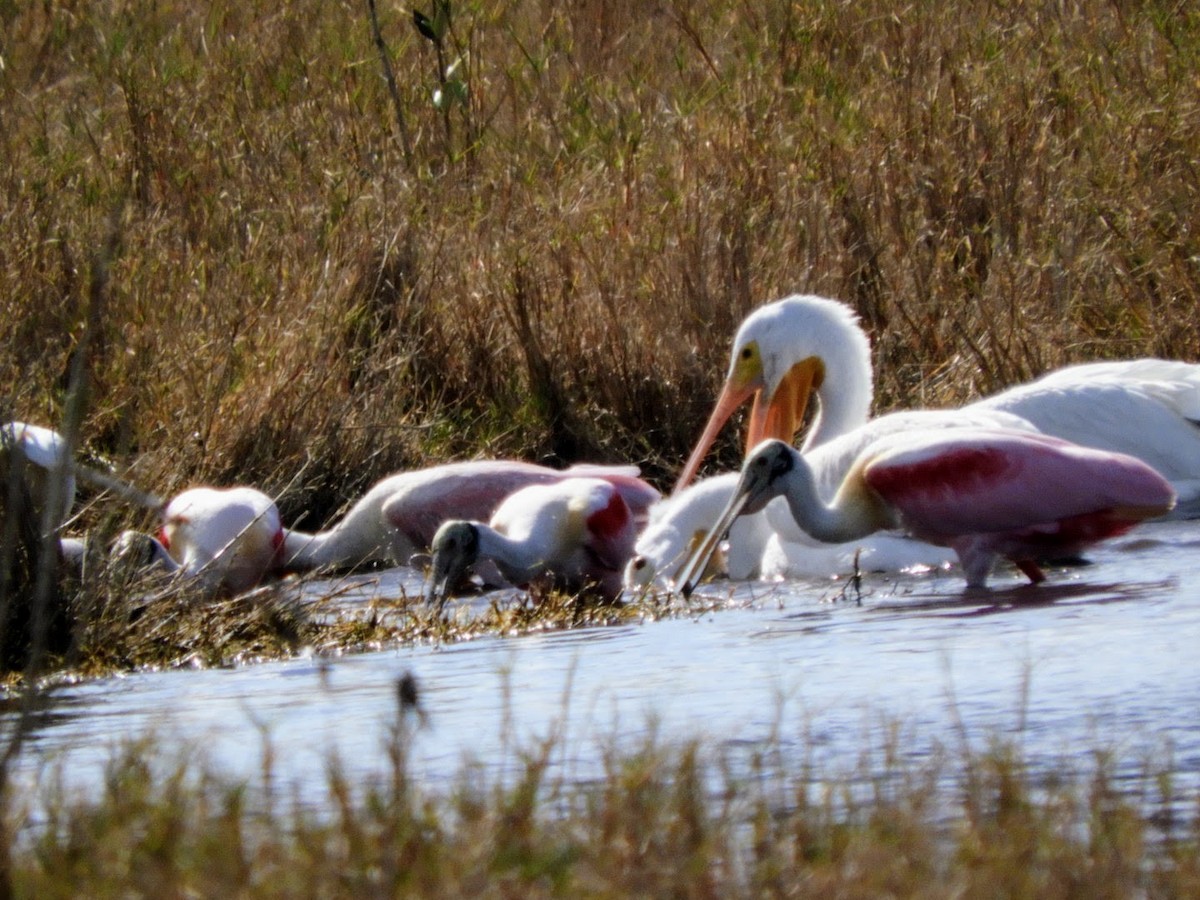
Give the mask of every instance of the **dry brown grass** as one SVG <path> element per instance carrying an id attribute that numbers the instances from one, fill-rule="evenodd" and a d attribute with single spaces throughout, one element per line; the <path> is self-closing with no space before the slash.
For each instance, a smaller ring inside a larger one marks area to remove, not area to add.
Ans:
<path id="1" fill-rule="evenodd" d="M 795 744 L 767 741 L 752 750 L 712 749 L 693 742 L 676 745 L 652 734 L 636 745 L 601 745 L 599 773 L 584 783 L 565 776 L 555 762 L 568 738 L 557 733 L 509 747 L 514 770 L 504 779 L 465 765 L 460 776 L 441 788 L 424 783 L 408 755 L 420 719 L 411 713 L 420 691 L 409 684 L 409 708 L 400 710 L 380 775 L 359 779 L 331 760 L 325 781 L 288 788 L 273 770 L 276 751 L 265 734 L 260 775 L 235 784 L 208 769 L 200 752 L 183 753 L 143 740 L 114 753 L 102 781 L 87 799 L 64 790 L 51 774 L 43 779 L 35 818 L 14 803 L 8 814 L 10 887 L 23 896 L 456 897 L 1185 897 L 1200 887 L 1196 812 L 1151 765 L 1139 776 L 1117 775 L 1118 761 L 1102 753 L 1070 761 L 1053 777 L 1032 771 L 1012 745 L 913 762 L 888 733 L 843 766 L 797 760 Z"/>
<path id="2" fill-rule="evenodd" d="M 457 4 L 445 52 L 461 57 L 470 100 L 440 112 L 429 99 L 438 82 L 433 45 L 415 32 L 405 9 L 379 8 L 413 151 L 407 162 L 363 4 L 40 4 L 7 6 L 0 78 L 2 375 L 16 415 L 53 424 L 62 414 L 61 386 L 81 330 L 89 262 L 114 208 L 124 212 L 103 333 L 91 360 L 92 403 L 83 430 L 86 446 L 130 465 L 140 481 L 164 494 L 198 481 L 254 483 L 273 491 L 304 473 L 283 499 L 285 518 L 314 526 L 386 471 L 452 457 L 505 453 L 539 460 L 633 459 L 668 483 L 707 410 L 734 325 L 753 305 L 801 289 L 852 302 L 874 334 L 881 407 L 958 402 L 1071 360 L 1146 354 L 1200 357 L 1196 221 L 1200 24 L 1187 4 L 809 3 L 805 4 L 596 3 Z"/>

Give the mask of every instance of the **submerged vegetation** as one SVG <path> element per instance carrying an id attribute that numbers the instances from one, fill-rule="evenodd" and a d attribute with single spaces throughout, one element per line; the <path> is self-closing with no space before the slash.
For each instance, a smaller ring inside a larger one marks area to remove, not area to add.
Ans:
<path id="1" fill-rule="evenodd" d="M 735 325 L 753 306 L 794 291 L 826 294 L 853 304 L 873 338 L 878 409 L 956 404 L 1072 361 L 1147 355 L 1199 359 L 1200 15 L 1190 3 L 794 2 L 435 1 L 419 9 L 371 2 L 48 2 L 0 4 L 0 416 L 60 427 L 85 457 L 164 497 L 196 483 L 252 484 L 277 497 L 286 524 L 316 530 L 388 472 L 458 458 L 507 455 L 543 462 L 637 462 L 655 483 L 668 486 L 709 409 Z M 1005 752 L 961 761 L 970 776 L 952 796 L 931 772 L 862 773 L 865 796 L 817 771 L 777 777 L 773 757 L 743 779 L 693 745 L 610 755 L 604 780 L 587 788 L 547 779 L 548 745 L 526 749 L 526 775 L 513 786 L 465 781 L 444 798 L 425 795 L 405 767 L 409 724 L 399 719 L 389 781 L 360 793 L 331 773 L 332 818 L 249 800 L 246 790 L 190 765 L 149 778 L 151 748 L 115 760 L 100 799 L 59 798 L 29 846 L 7 781 L 1 783 L 0 895 L 203 894 L 623 895 L 1180 896 L 1200 891 L 1195 815 L 1161 828 L 1112 784 L 1104 761 L 1067 785 L 1039 785 Z M 298 610 L 285 589 L 205 606 L 101 562 L 59 590 L 38 580 L 38 536 L 7 531 L 0 545 L 0 598 L 49 596 L 74 624 L 45 642 L 54 666 L 86 672 L 193 663 L 216 665 L 295 651 L 502 633 L 670 612 L 652 597 L 620 610 L 496 603 L 465 625 L 405 599 L 350 620 Z M 149 515 L 92 492 L 72 526 L 102 546 L 122 528 L 150 526 Z M 737 442 L 726 434 L 717 458 L 732 466 Z"/>

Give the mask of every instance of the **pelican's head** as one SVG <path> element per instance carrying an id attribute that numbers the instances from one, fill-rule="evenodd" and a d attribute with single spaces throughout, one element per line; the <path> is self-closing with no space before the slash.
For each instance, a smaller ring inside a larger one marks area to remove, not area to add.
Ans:
<path id="1" fill-rule="evenodd" d="M 442 524 L 436 533 L 431 544 L 431 578 L 430 599 L 442 602 L 462 582 L 479 558 L 480 552 L 480 540 L 478 528 L 474 523 L 453 519 Z"/>
<path id="2" fill-rule="evenodd" d="M 676 485 L 676 491 L 687 485 L 696 475 L 703 458 L 725 423 L 740 406 L 753 398 L 753 406 L 746 434 L 746 452 L 770 437 L 790 443 L 802 427 L 810 396 L 815 393 L 819 399 L 819 414 L 806 448 L 867 421 L 871 396 L 870 346 L 852 310 L 840 302 L 812 295 L 795 295 L 759 308 L 744 320 L 734 338 L 728 375 L 709 420 Z"/>

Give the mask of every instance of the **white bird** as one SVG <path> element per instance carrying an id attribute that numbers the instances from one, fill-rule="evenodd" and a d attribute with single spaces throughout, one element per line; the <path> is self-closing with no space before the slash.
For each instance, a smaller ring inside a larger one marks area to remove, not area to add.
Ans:
<path id="1" fill-rule="evenodd" d="M 508 581 L 518 587 L 533 589 L 555 588 L 571 592 L 596 591 L 604 600 L 615 601 L 620 595 L 623 570 L 633 553 L 636 536 L 634 517 L 620 490 L 609 481 L 588 477 L 575 477 L 552 483 L 527 486 L 505 498 L 488 522 L 454 520 L 443 523 L 432 540 L 432 596 L 444 599 L 475 564 L 485 560 L 493 562 Z"/>
<path id="2" fill-rule="evenodd" d="M 278 509 L 271 497 L 251 487 L 212 488 L 196 487 L 181 492 L 168 503 L 162 513 L 162 526 L 158 541 L 137 532 L 123 532 L 114 544 L 114 556 L 131 557 L 194 580 L 208 593 L 234 595 L 250 590 L 279 572 L 284 537 Z"/>
<path id="3" fill-rule="evenodd" d="M 627 589 L 642 589 L 654 584 L 668 588 L 676 579 L 677 573 L 728 502 L 738 481 L 738 473 L 733 472 L 697 481 L 678 493 L 661 501 L 651 508 L 649 523 L 637 538 L 634 555 L 626 567 L 624 582 Z M 759 572 L 760 562 L 772 534 L 764 515 L 742 516 L 730 526 L 725 552 L 714 555 L 710 570 L 723 572 L 732 579 L 740 580 L 755 577 Z"/>
<path id="4" fill-rule="evenodd" d="M 58 432 L 45 427 L 17 421 L 12 421 L 0 426 L 0 442 L 6 448 L 18 446 L 32 467 L 26 470 L 26 477 L 35 506 L 40 516 L 45 503 L 52 500 L 54 506 L 50 513 L 50 521 L 55 528 L 67 524 L 76 494 L 76 483 L 74 470 L 69 454 L 66 439 Z M 58 479 L 57 495 L 52 498 L 54 479 Z"/>
<path id="5" fill-rule="evenodd" d="M 286 570 L 305 570 L 321 566 L 350 567 L 373 562 L 408 565 L 413 555 L 427 550 L 440 524 L 451 519 L 486 521 L 506 497 L 529 484 L 549 484 L 584 475 L 605 479 L 617 487 L 636 518 L 643 521 L 649 507 L 660 498 L 659 492 L 639 478 L 636 466 L 578 465 L 562 471 L 530 463 L 505 460 L 480 460 L 445 464 L 391 475 L 373 486 L 332 529 L 316 534 L 287 530 L 282 558 Z"/>
<path id="6" fill-rule="evenodd" d="M 23 422 L 13 421 L 0 425 L 0 442 L 4 456 L 8 456 L 8 448 L 19 446 L 26 461 L 30 464 L 23 472 L 40 528 L 44 509 L 51 503 L 49 525 L 56 530 L 62 559 L 77 570 L 82 566 L 86 550 L 85 539 L 63 535 L 62 531 L 71 521 L 77 488 L 77 478 L 143 506 L 156 509 L 162 507 L 159 499 L 108 473 L 77 463 L 71 458 L 66 438 L 54 429 Z"/>
<path id="7" fill-rule="evenodd" d="M 898 431 L 870 443 L 847 470 L 830 504 L 817 490 L 821 475 L 809 459 L 781 440 L 767 440 L 750 452 L 731 500 L 681 574 L 680 588 L 686 597 L 695 587 L 722 534 L 740 514 L 760 512 L 773 498 L 782 497 L 797 525 L 813 538 L 830 543 L 853 541 L 880 530 L 901 528 L 928 542 L 952 548 L 960 559 L 969 586 L 984 587 L 997 556 L 1007 557 L 1035 583 L 1045 579 L 1037 562 L 1045 557 L 1074 554 L 1100 540 L 1122 534 L 1143 520 L 1169 512 L 1175 499 L 1171 486 L 1153 468 L 1130 456 L 1085 447 L 1027 431 L 957 428 L 930 432 Z"/>
<path id="8" fill-rule="evenodd" d="M 807 452 L 866 422 L 872 398 L 870 346 L 854 314 L 838 301 L 800 294 L 767 305 L 747 316 L 734 338 L 729 371 L 720 398 L 680 477 L 677 489 L 691 481 L 720 429 L 739 405 L 752 397 L 754 405 L 747 431 L 747 448 L 769 437 L 791 442 L 800 427 L 810 394 L 817 396 L 818 412 L 802 450 Z M 1188 514 L 1200 503 L 1200 365 L 1152 359 L 1074 365 L 954 411 L 945 411 L 941 425 L 954 425 L 954 415 L 970 413 L 975 424 L 989 420 L 1000 427 L 1025 427 L 1087 446 L 1133 455 L 1154 467 L 1172 483 L 1180 498 L 1179 513 Z M 843 473 L 854 458 L 843 459 Z M 1013 426 L 1013 416 L 1022 420 L 1021 426 Z"/>

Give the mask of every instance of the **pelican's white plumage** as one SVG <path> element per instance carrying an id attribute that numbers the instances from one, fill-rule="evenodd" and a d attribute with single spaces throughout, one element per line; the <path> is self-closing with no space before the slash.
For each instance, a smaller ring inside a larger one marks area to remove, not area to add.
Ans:
<path id="1" fill-rule="evenodd" d="M 488 523 L 454 520 L 443 523 L 431 543 L 433 595 L 444 597 L 478 561 L 490 560 L 513 585 L 537 589 L 546 585 L 569 591 L 594 590 L 607 600 L 615 600 L 621 592 L 623 571 L 635 548 L 636 528 L 633 515 L 618 486 L 602 478 L 578 477 L 524 487 L 503 500 Z"/>

